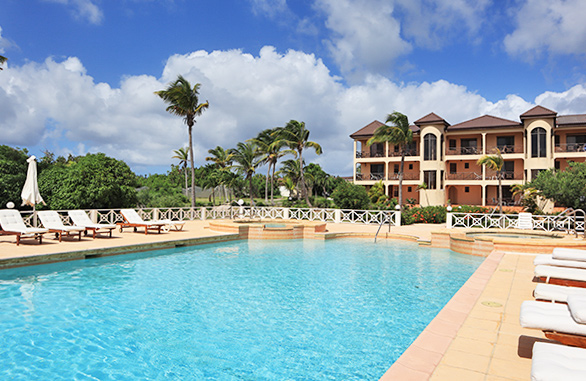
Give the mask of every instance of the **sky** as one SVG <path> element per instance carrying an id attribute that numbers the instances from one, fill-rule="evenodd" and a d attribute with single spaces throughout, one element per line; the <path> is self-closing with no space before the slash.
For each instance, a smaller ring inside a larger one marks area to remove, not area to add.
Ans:
<path id="1" fill-rule="evenodd" d="M 397 110 L 407 115 L 411 123 L 433 111 L 453 125 L 486 114 L 519 121 L 519 115 L 538 104 L 564 115 L 586 113 L 586 0 L 222 0 L 212 1 L 184 0 L 0 0 L 0 54 L 8 58 L 0 74 L 0 143 L 25 149 L 39 157 L 46 151 L 63 156 L 102 152 L 125 162 L 138 174 L 166 173 L 176 161 L 173 151 L 188 145 L 187 128 L 182 119 L 165 112 L 166 106 L 153 92 L 161 90 L 181 74 L 193 84 L 200 83 L 200 102 L 208 101 L 210 106 L 197 120 L 193 133 L 196 166 L 203 165 L 209 149 L 219 146 L 228 149 L 266 129 L 283 126 L 291 119 L 305 122 L 311 139 L 323 147 L 323 155 L 305 154 L 306 162 L 317 162 L 330 174 L 344 176 L 352 175 L 353 142 L 349 135 L 375 120 L 385 121 L 387 114 Z"/>

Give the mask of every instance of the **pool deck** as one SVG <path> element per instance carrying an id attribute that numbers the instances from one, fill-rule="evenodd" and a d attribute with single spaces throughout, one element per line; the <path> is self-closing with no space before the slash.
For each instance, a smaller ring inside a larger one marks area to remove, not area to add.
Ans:
<path id="1" fill-rule="evenodd" d="M 382 376 L 382 380 L 530 380 L 531 349 L 535 340 L 545 340 L 542 331 L 525 329 L 519 325 L 519 312 L 522 301 L 533 299 L 532 294 L 536 284 L 533 280 L 533 254 L 524 254 L 493 251 L 473 275 L 392 367 Z M 99 238 L 83 237 L 81 241 L 69 238 L 60 243 L 47 233 L 42 245 L 31 239 L 23 239 L 20 246 L 16 246 L 14 236 L 0 236 L 0 263 L 16 265 L 29 264 L 50 259 L 57 261 L 79 259 L 99 253 L 111 255 L 127 252 L 215 242 L 222 240 L 238 239 L 237 235 L 210 231 L 207 221 L 191 221 L 186 223 L 184 230 L 158 234 L 135 233 L 128 230 L 122 233 L 115 231 L 112 238 Z M 442 229 L 445 225 L 417 224 L 392 228 L 389 234 L 387 226 L 381 230 L 381 236 L 409 239 L 425 243 L 431 241 L 431 232 Z M 335 224 L 327 223 L 327 233 L 372 236 L 379 227 L 353 224 Z"/>

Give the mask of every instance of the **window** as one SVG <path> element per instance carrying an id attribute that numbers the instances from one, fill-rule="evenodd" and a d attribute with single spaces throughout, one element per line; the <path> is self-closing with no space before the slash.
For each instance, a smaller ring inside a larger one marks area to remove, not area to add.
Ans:
<path id="1" fill-rule="evenodd" d="M 505 161 L 501 171 L 503 172 L 502 174 L 502 178 L 505 179 L 514 179 L 514 161 Z"/>
<path id="2" fill-rule="evenodd" d="M 384 178 L 384 164 L 371 164 L 371 168 L 370 169 L 371 171 L 370 176 L 370 180 L 383 180 Z"/>
<path id="3" fill-rule="evenodd" d="M 465 164 L 464 162 L 464 167 L 465 169 L 469 169 L 469 164 L 467 161 Z"/>
<path id="4" fill-rule="evenodd" d="M 531 172 L 531 180 L 533 180 L 537 177 L 540 172 L 545 171 L 545 169 L 532 169 Z"/>
<path id="5" fill-rule="evenodd" d="M 370 151 L 371 157 L 383 157 L 384 155 L 384 144 L 382 143 L 375 143 L 370 146 Z"/>
<path id="6" fill-rule="evenodd" d="M 407 190 L 410 194 L 412 191 L 412 187 L 408 187 Z"/>
<path id="7" fill-rule="evenodd" d="M 456 174 L 457 172 L 457 163 L 450 163 L 450 174 Z"/>
<path id="8" fill-rule="evenodd" d="M 398 174 L 399 172 L 399 164 L 394 164 L 394 174 Z"/>
<path id="9" fill-rule="evenodd" d="M 408 164 L 408 169 L 411 170 L 413 169 L 413 164 Z"/>
<path id="10" fill-rule="evenodd" d="M 461 139 L 461 154 L 465 155 L 476 154 L 478 153 L 477 146 L 477 139 Z"/>
<path id="11" fill-rule="evenodd" d="M 440 173 L 440 189 L 444 189 L 444 170 L 441 170 Z"/>
<path id="12" fill-rule="evenodd" d="M 466 192 L 464 193 L 469 193 L 470 191 L 470 189 L 467 185 L 464 190 Z"/>
<path id="13" fill-rule="evenodd" d="M 570 152 L 576 152 L 583 151 L 586 149 L 584 149 L 586 141 L 586 136 L 584 135 L 569 135 L 566 137 L 567 147 L 567 151 Z"/>
<path id="14" fill-rule="evenodd" d="M 539 127 L 531 130 L 531 157 L 547 157 L 546 144 L 546 132 L 544 128 Z"/>
<path id="15" fill-rule="evenodd" d="M 456 139 L 449 139 L 449 150 L 452 151 L 456 150 L 456 143 L 457 143 Z"/>
<path id="16" fill-rule="evenodd" d="M 560 170 L 561 168 L 561 162 L 558 160 L 556 160 L 554 164 L 556 170 Z"/>
<path id="17" fill-rule="evenodd" d="M 436 177 L 436 173 L 435 169 L 430 171 L 424 171 L 424 181 L 427 185 L 428 190 L 429 189 L 436 189 L 437 187 Z"/>
<path id="18" fill-rule="evenodd" d="M 497 148 L 503 153 L 512 153 L 514 152 L 514 148 L 515 142 L 514 136 L 498 136 L 497 139 Z"/>
<path id="19" fill-rule="evenodd" d="M 424 160 L 437 160 L 437 137 L 430 133 L 425 135 L 424 140 Z"/>

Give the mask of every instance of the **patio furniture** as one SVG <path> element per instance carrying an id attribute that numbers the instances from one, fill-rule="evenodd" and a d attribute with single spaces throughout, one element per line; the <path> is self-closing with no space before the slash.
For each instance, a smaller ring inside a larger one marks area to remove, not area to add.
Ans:
<path id="1" fill-rule="evenodd" d="M 536 300 L 547 301 L 561 303 L 567 303 L 567 298 L 571 295 L 577 295 L 586 296 L 586 288 L 571 287 L 549 284 L 545 284 L 539 283 L 536 287 L 534 291 L 534 296 Z"/>
<path id="2" fill-rule="evenodd" d="M 40 244 L 42 244 L 42 234 L 47 233 L 49 229 L 39 228 L 30 228 L 26 226 L 19 211 L 11 209 L 4 210 L 0 210 L 0 234 L 7 235 L 16 235 L 16 244 L 19 245 L 21 238 L 31 238 L 38 239 Z"/>
<path id="3" fill-rule="evenodd" d="M 87 230 L 92 231 L 94 240 L 96 238 L 96 234 L 100 233 L 106 229 L 109 233 L 109 237 L 112 238 L 112 230 L 116 228 L 116 225 L 112 224 L 106 224 L 94 223 L 88 216 L 85 211 L 81 210 L 71 210 L 67 212 L 73 222 L 75 226 L 79 226 L 84 228 L 87 234 Z"/>
<path id="4" fill-rule="evenodd" d="M 125 220 L 125 222 L 117 224 L 122 232 L 123 228 L 128 227 L 133 227 L 135 232 L 138 227 L 145 228 L 145 234 L 148 234 L 148 230 L 156 230 L 160 233 L 162 228 L 165 231 L 169 231 L 169 229 L 173 227 L 177 230 L 182 230 L 185 223 L 184 221 L 158 220 L 154 220 L 146 221 L 142 219 L 134 209 L 122 209 L 120 212 Z"/>
<path id="5" fill-rule="evenodd" d="M 567 260 L 554 258 L 552 254 L 541 254 L 536 256 L 533 262 L 535 266 L 542 265 L 556 266 L 563 267 L 579 268 L 586 269 L 586 261 L 574 260 Z"/>
<path id="6" fill-rule="evenodd" d="M 81 241 L 81 234 L 86 230 L 82 227 L 78 226 L 68 226 L 64 225 L 62 219 L 56 211 L 39 211 L 37 213 L 44 227 L 48 229 L 50 233 L 54 233 L 61 243 L 64 233 L 67 237 L 78 235 Z"/>
<path id="7" fill-rule="evenodd" d="M 533 347 L 531 378 L 532 381 L 553 381 L 557 380 L 572 381 L 584 380 L 584 376 L 586 373 L 586 349 L 566 346 L 552 343 L 540 342 L 536 342 Z"/>
<path id="8" fill-rule="evenodd" d="M 582 304 L 586 303 L 583 296 L 572 296 L 568 296 L 568 304 L 551 303 L 536 301 L 526 301 L 522 303 L 520 315 L 520 323 L 522 327 L 526 328 L 542 330 L 547 338 L 558 341 L 564 344 L 583 347 L 586 347 L 586 324 L 576 321 L 571 310 L 574 309 L 574 314 L 583 315 L 585 311 L 582 310 Z M 573 298 L 582 302 L 572 304 Z"/>
<path id="9" fill-rule="evenodd" d="M 565 260 L 582 261 L 586 262 L 586 250 L 577 249 L 571 248 L 554 248 L 552 254 L 552 258 L 560 260 Z"/>
<path id="10" fill-rule="evenodd" d="M 586 287 L 586 269 L 566 267 L 546 265 L 539 265 L 535 267 L 534 273 L 535 277 L 539 278 L 542 282 L 551 284 L 574 287 Z"/>

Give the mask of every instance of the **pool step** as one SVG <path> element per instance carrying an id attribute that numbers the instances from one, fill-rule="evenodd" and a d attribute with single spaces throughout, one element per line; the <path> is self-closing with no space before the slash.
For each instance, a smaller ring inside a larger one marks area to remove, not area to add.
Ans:
<path id="1" fill-rule="evenodd" d="M 431 246 L 431 241 L 419 239 L 418 241 L 417 239 L 417 243 L 421 246 Z"/>

